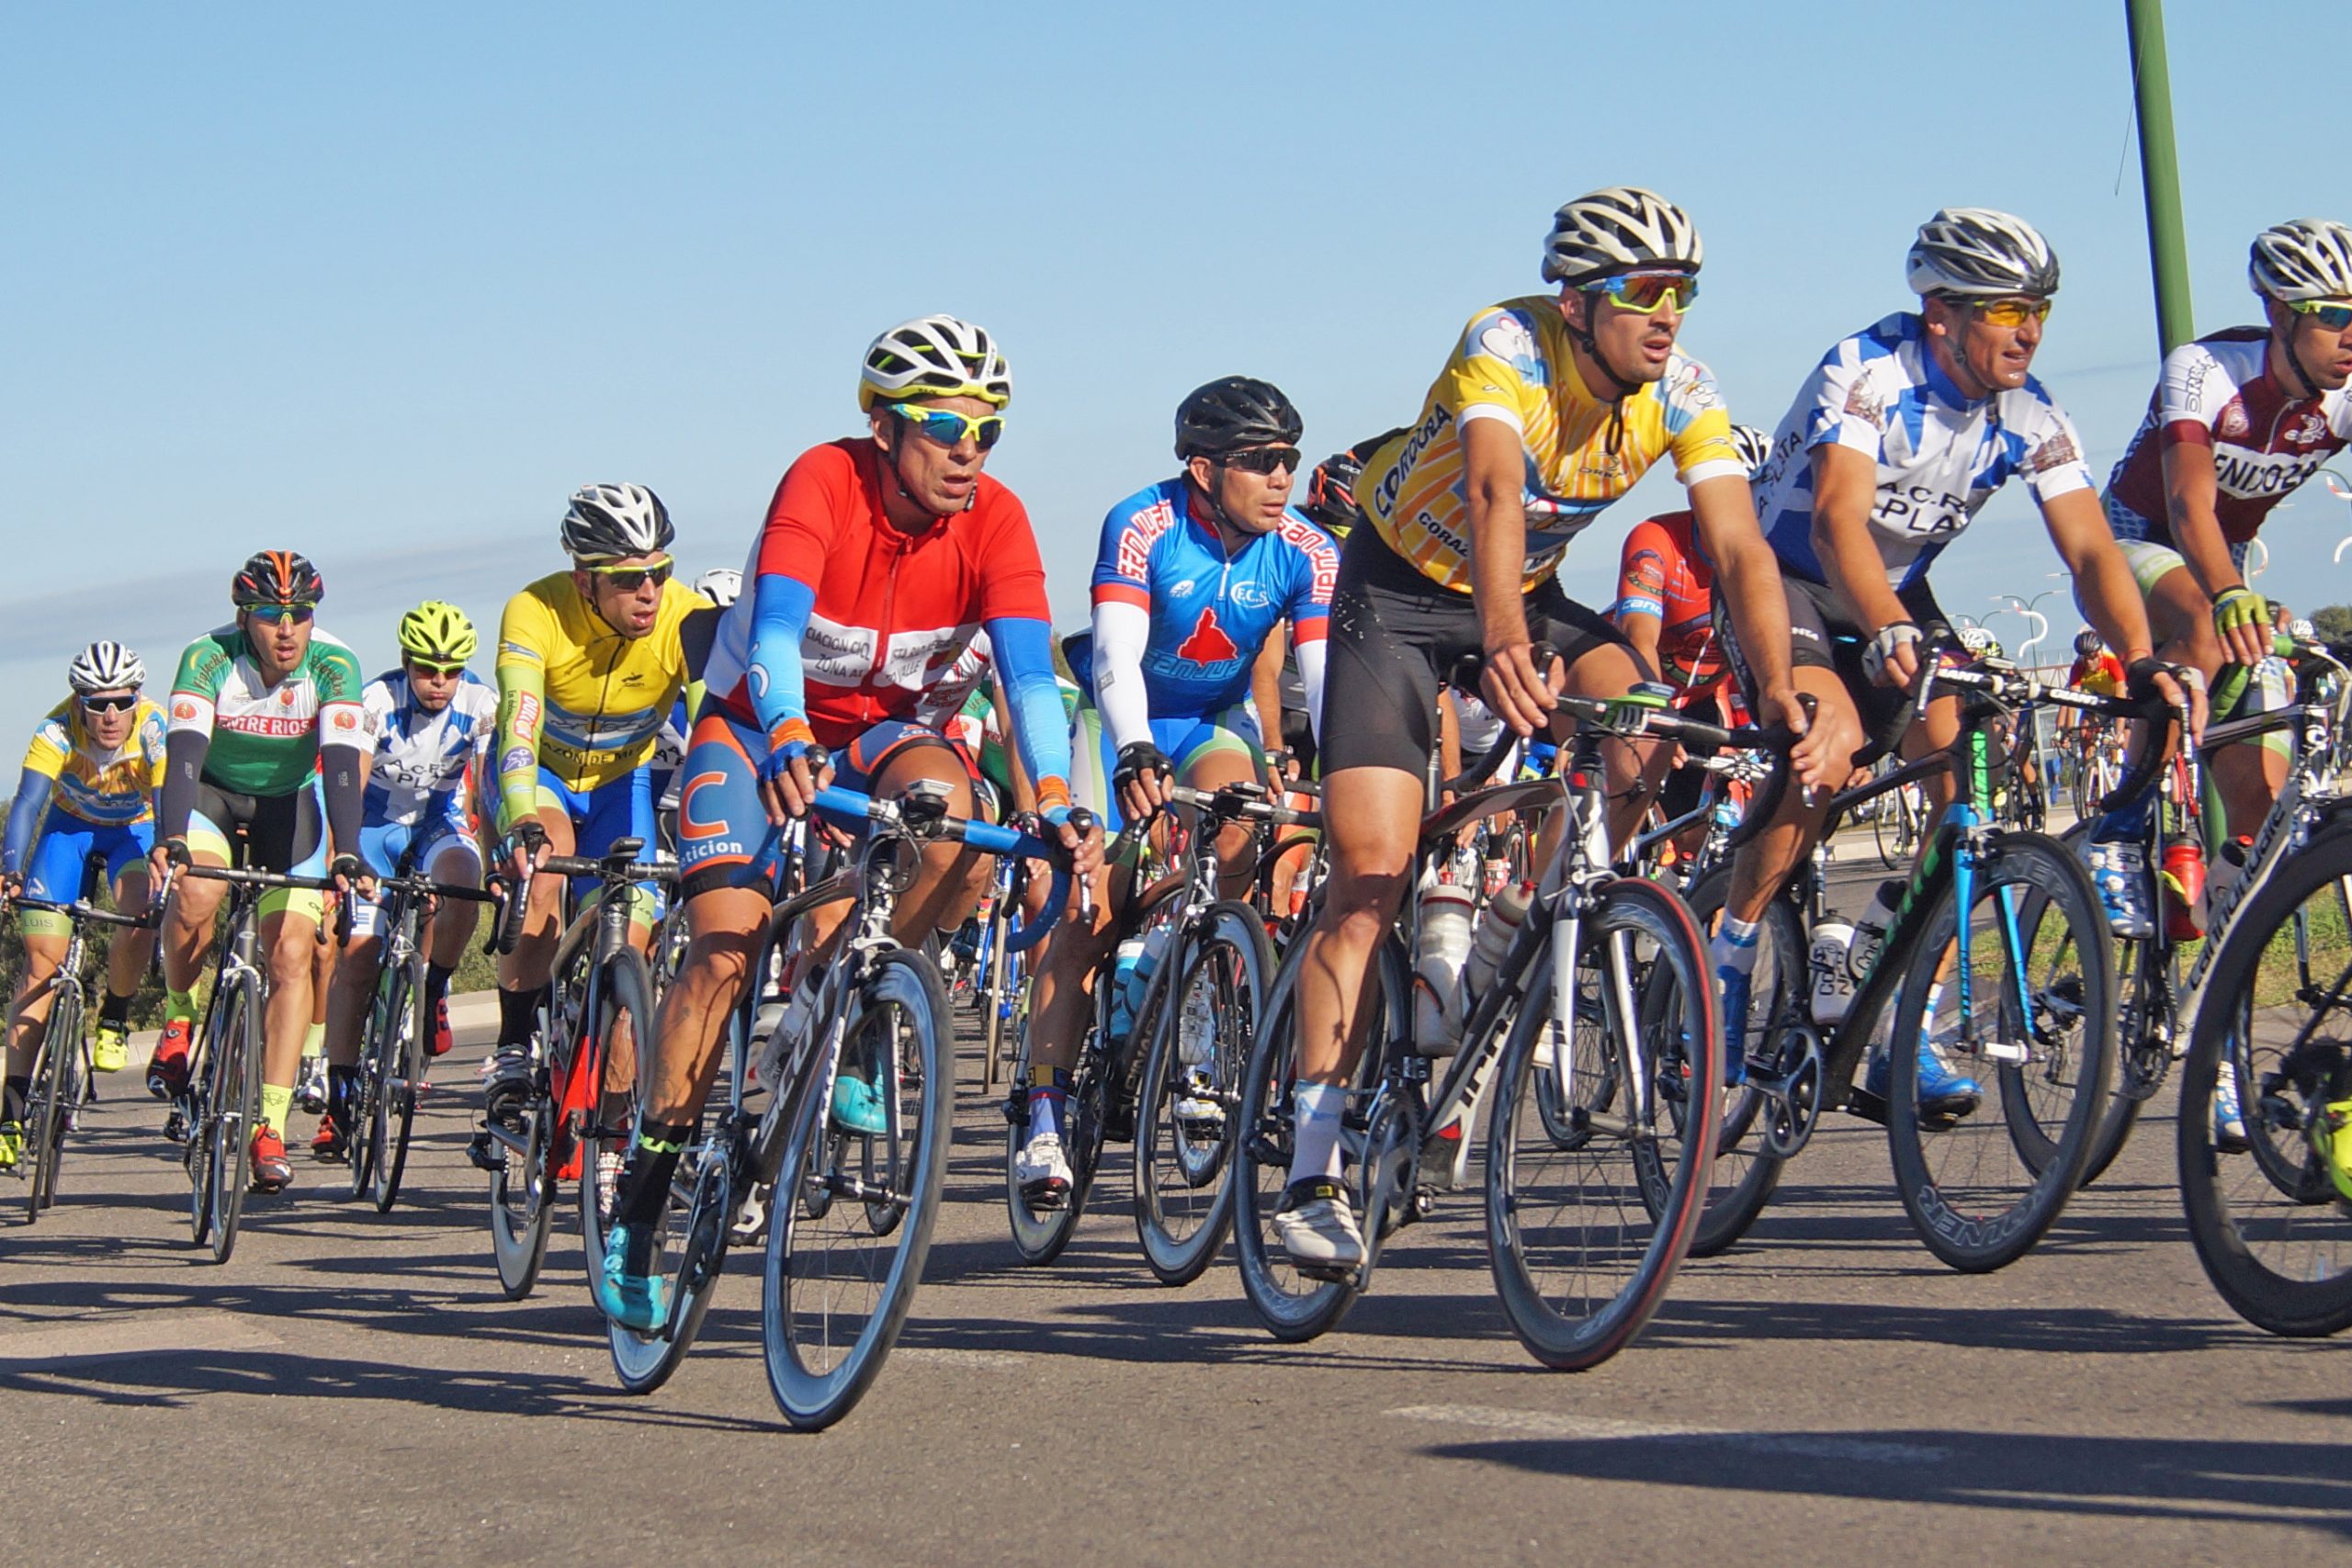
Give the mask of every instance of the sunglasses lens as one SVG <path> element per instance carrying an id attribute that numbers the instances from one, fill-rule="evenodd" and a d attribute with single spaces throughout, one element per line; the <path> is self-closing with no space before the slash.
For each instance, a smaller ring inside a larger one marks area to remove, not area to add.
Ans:
<path id="1" fill-rule="evenodd" d="M 93 711 L 114 712 L 125 711 L 133 707 L 138 700 L 135 696 L 111 696 L 107 697 L 86 697 L 82 700 L 85 708 Z"/>
<path id="2" fill-rule="evenodd" d="M 977 445 L 982 450 L 990 449 L 1000 441 L 1003 433 L 1004 423 L 1002 416 L 991 416 L 982 417 L 977 423 L 974 433 Z"/>
<path id="3" fill-rule="evenodd" d="M 2323 328 L 2329 331 L 2340 332 L 2352 327 L 2352 305 L 2329 305 L 2319 306 L 2306 312 L 2316 320 Z"/>
<path id="4" fill-rule="evenodd" d="M 1697 280 L 1683 275 L 1654 274 L 1611 279 L 1608 298 L 1620 308 L 1652 314 L 1670 298 L 1679 310 L 1688 308 L 1697 295 Z"/>
<path id="5" fill-rule="evenodd" d="M 1271 474 L 1278 468 L 1295 472 L 1301 463 L 1301 453 L 1295 447 L 1272 447 L 1249 450 L 1233 455 L 1226 460 L 1228 466 L 1259 474 Z"/>

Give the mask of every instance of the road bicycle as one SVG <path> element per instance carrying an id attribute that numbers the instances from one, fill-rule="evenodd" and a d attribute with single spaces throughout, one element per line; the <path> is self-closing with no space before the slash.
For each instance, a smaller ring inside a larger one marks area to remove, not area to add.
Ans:
<path id="1" fill-rule="evenodd" d="M 1093 977 L 1093 1010 L 1073 1067 L 1064 1138 L 1072 1180 L 1061 1205 L 1039 1209 L 1023 1193 L 1016 1168 L 1028 1126 L 1029 1036 L 1023 1034 L 1005 1104 L 1007 1200 L 1014 1247 L 1024 1262 L 1043 1265 L 1059 1256 L 1076 1229 L 1108 1141 L 1132 1141 L 1135 1220 L 1148 1267 L 1164 1285 L 1188 1284 L 1209 1266 L 1231 1223 L 1230 1134 L 1238 1075 L 1261 1014 L 1273 962 L 1263 919 L 1248 902 L 1221 897 L 1217 838 L 1229 827 L 1311 828 L 1317 816 L 1272 803 L 1261 784 L 1237 782 L 1210 790 L 1170 785 L 1170 801 L 1194 815 L 1171 854 L 1183 865 L 1128 898 L 1123 931 L 1141 940 L 1154 964 L 1124 1035 L 1113 1030 L 1114 990 L 1124 983 L 1114 953 L 1106 956 Z"/>
<path id="2" fill-rule="evenodd" d="M 893 802 L 836 786 L 818 791 L 815 811 L 833 824 L 863 830 L 847 867 L 777 904 L 768 922 L 756 976 L 775 974 L 771 954 L 792 944 L 799 918 L 829 903 L 853 903 L 807 1025 L 788 1036 L 762 1029 L 776 1014 L 774 981 L 750 986 L 727 1021 L 728 1089 L 724 1105 L 707 1111 L 680 1161 L 655 1247 L 656 1267 L 673 1280 L 666 1321 L 646 1334 L 607 1322 L 615 1372 L 632 1393 L 658 1388 L 690 1348 L 713 1296 L 730 1244 L 766 1234 L 761 1338 L 771 1393 L 790 1425 L 809 1430 L 830 1426 L 854 1407 L 879 1371 L 902 1326 L 922 1271 L 939 1204 L 953 1119 L 952 1017 L 939 970 L 927 953 L 900 945 L 892 930 L 898 897 L 911 886 L 921 848 L 940 842 L 1053 862 L 1057 873 L 1045 910 L 1032 925 L 1013 924 L 1007 943 L 1026 952 L 1057 919 L 1069 887 L 1066 852 L 1029 833 L 948 815 L 945 786 L 922 780 Z M 836 1078 L 854 1073 L 879 1091 L 887 1125 L 878 1133 L 853 1132 L 831 1113 Z"/>

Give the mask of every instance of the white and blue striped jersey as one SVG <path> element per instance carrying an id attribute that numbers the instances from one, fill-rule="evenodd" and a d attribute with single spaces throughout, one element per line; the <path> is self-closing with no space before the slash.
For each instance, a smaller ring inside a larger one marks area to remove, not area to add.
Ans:
<path id="1" fill-rule="evenodd" d="M 430 817 L 454 813 L 461 807 L 464 775 L 469 763 L 476 765 L 478 781 L 495 729 L 497 701 L 495 690 L 467 671 L 447 707 L 437 714 L 426 714 L 414 702 L 404 670 L 394 670 L 368 683 L 362 699 L 374 748 L 367 782 L 365 820 L 370 826 L 384 824 L 414 825 Z"/>
<path id="2" fill-rule="evenodd" d="M 2021 476 L 2038 504 L 2093 483 L 2075 429 L 2041 384 L 2029 375 L 2022 388 L 1969 400 L 1934 361 L 1919 315 L 1902 311 L 1834 344 L 1804 383 L 1776 432 L 1770 459 L 1755 481 L 1759 520 L 1784 570 L 1816 584 L 1828 581 L 1813 545 L 1813 448 L 1834 444 L 1869 455 L 1878 466 L 1878 492 L 1869 524 L 1894 588 L 1920 582 L 1937 555 L 1964 530 L 1984 503 L 2012 476 Z"/>

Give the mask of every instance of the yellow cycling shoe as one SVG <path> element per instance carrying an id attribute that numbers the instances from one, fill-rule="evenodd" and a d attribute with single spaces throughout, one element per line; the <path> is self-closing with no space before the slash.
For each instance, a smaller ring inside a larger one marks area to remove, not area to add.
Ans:
<path id="1" fill-rule="evenodd" d="M 20 1122 L 15 1120 L 0 1121 L 0 1171 L 13 1171 L 19 1162 L 23 1143 L 23 1130 Z"/>
<path id="2" fill-rule="evenodd" d="M 129 1032 L 127 1024 L 100 1020 L 96 1028 L 92 1049 L 92 1066 L 97 1072 L 111 1073 L 122 1070 L 128 1064 Z"/>
<path id="3" fill-rule="evenodd" d="M 2340 1196 L 2346 1201 L 2352 1201 L 2352 1099 L 2326 1103 L 2311 1134 L 2313 1144 L 2325 1157 L 2328 1169 Z"/>

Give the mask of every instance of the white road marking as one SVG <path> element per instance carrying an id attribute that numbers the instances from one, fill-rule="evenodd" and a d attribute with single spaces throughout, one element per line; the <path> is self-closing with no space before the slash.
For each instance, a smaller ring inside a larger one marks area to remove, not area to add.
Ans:
<path id="1" fill-rule="evenodd" d="M 992 1371 L 1012 1371 L 1023 1365 L 1027 1359 L 1019 1353 L 956 1348 L 902 1348 L 892 1350 L 892 1359 L 911 1360 L 920 1363 Z"/>
<path id="2" fill-rule="evenodd" d="M 1585 1440 L 1671 1440 L 1725 1444 L 1761 1452 L 1855 1461 L 1894 1463 L 1939 1462 L 1950 1457 L 1941 1448 L 1845 1437 L 1838 1434 L 1764 1433 L 1466 1404 L 1434 1404 L 1402 1407 L 1386 1412 L 1393 1416 L 1546 1438 Z"/>

